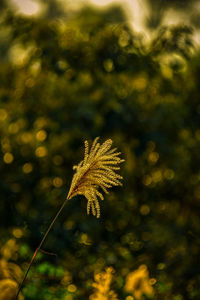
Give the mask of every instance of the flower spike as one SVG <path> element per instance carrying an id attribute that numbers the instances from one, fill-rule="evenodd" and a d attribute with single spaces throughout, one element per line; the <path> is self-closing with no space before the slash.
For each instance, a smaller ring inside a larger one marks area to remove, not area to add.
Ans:
<path id="1" fill-rule="evenodd" d="M 119 157 L 120 152 L 115 152 L 118 150 L 115 148 L 111 149 L 112 143 L 111 139 L 106 140 L 102 145 L 98 142 L 99 138 L 97 137 L 94 141 L 92 145 L 90 151 L 88 141 L 85 141 L 85 151 L 84 158 L 78 165 L 73 167 L 76 173 L 73 175 L 71 186 L 68 194 L 67 199 L 71 199 L 73 197 L 77 195 L 84 195 L 88 201 L 87 207 L 87 211 L 88 215 L 92 210 L 92 214 L 98 218 L 100 217 L 99 197 L 102 201 L 104 198 L 102 192 L 108 193 L 107 189 L 115 186 L 122 185 L 120 180 L 124 178 L 118 174 L 114 171 L 120 169 L 117 165 L 124 161 L 124 160 Z M 99 191 L 99 187 L 101 190 L 103 191 Z"/>

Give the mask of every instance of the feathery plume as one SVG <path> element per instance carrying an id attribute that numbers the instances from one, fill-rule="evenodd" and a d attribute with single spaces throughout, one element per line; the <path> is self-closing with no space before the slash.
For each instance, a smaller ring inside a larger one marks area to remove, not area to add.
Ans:
<path id="1" fill-rule="evenodd" d="M 117 148 L 111 149 L 112 143 L 111 139 L 106 140 L 102 145 L 98 142 L 99 138 L 97 137 L 94 141 L 89 152 L 89 146 L 88 141 L 85 141 L 85 149 L 84 158 L 78 165 L 73 167 L 76 172 L 73 177 L 70 189 L 68 194 L 67 199 L 70 199 L 76 195 L 84 195 L 88 201 L 87 206 L 87 213 L 89 214 L 91 209 L 93 215 L 99 218 L 100 216 L 100 210 L 99 199 L 103 200 L 104 198 L 101 191 L 99 191 L 99 188 L 106 193 L 108 193 L 108 188 L 115 186 L 122 185 L 120 181 L 123 177 L 118 174 L 114 171 L 121 169 L 118 164 L 125 161 L 119 157 L 120 152 L 116 152 Z"/>

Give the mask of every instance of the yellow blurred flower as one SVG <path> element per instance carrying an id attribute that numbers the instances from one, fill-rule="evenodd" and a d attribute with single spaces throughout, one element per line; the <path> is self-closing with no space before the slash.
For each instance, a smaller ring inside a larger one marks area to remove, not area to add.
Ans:
<path id="1" fill-rule="evenodd" d="M 112 290 L 110 289 L 111 281 L 112 283 L 113 273 L 114 272 L 113 268 L 109 267 L 107 268 L 106 268 L 105 272 L 102 272 L 95 274 L 94 278 L 95 282 L 94 281 L 93 286 L 95 289 L 94 293 L 89 297 L 89 300 L 118 300 L 116 293 Z"/>
<path id="2" fill-rule="evenodd" d="M 5 260 L 9 260 L 11 258 L 15 257 L 18 250 L 18 246 L 15 239 L 13 238 L 12 238 L 8 240 L 5 244 L 1 246 L 0 251 L 0 253 Z"/>
<path id="3" fill-rule="evenodd" d="M 4 259 L 1 259 L 0 262 L 0 300 L 11 300 L 15 298 L 18 288 L 18 284 L 21 279 L 23 274 L 20 268 L 20 267 L 13 263 L 8 262 Z M 18 300 L 23 300 L 24 298 L 21 293 L 18 298 Z"/>
<path id="4" fill-rule="evenodd" d="M 0 280 L 0 300 L 11 300 L 15 299 L 16 294 L 18 289 L 18 283 L 11 279 L 2 279 L 4 280 Z M 18 300 L 23 300 L 24 298 L 21 293 L 18 298 Z"/>
<path id="5" fill-rule="evenodd" d="M 19 282 L 21 282 L 23 275 L 23 273 L 20 267 L 16 264 L 12 262 L 9 262 L 10 259 L 14 259 L 18 250 L 18 246 L 15 239 L 11 237 L 4 245 L 0 245 L 1 246 L 0 255 L 1 253 L 0 264 L 0 300 L 10 300 L 15 299 L 15 297 L 17 293 Z M 23 300 L 24 298 L 20 292 L 20 294 L 18 298 L 18 300 Z M 15 229 L 16 233 L 19 234 L 19 230 Z"/>
<path id="6" fill-rule="evenodd" d="M 149 297 L 153 297 L 154 293 L 154 291 L 152 285 L 151 280 L 149 277 L 149 273 L 146 265 L 141 265 L 138 269 L 128 274 L 126 278 L 125 289 L 127 292 L 131 292 L 136 300 L 138 300 L 143 299 L 143 295 L 145 295 Z"/>

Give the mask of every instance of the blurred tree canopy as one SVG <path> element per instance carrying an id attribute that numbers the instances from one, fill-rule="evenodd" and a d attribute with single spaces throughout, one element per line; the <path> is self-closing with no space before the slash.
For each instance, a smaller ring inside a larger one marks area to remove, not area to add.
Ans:
<path id="1" fill-rule="evenodd" d="M 72 166 L 83 158 L 83 141 L 98 136 L 103 140 L 110 137 L 122 153 L 125 162 L 121 172 L 124 178 L 123 188 L 115 188 L 101 204 L 101 220 L 86 215 L 86 200 L 82 197 L 76 197 L 70 201 L 48 237 L 44 249 L 58 254 L 50 256 L 40 253 L 24 287 L 23 294 L 25 299 L 88 299 L 92 292 L 93 273 L 111 266 L 115 269 L 113 288 L 121 299 L 131 300 L 131 294 L 124 289 L 126 276 L 136 269 L 145 271 L 147 267 L 154 282 L 154 299 L 169 299 L 176 300 L 200 298 L 200 269 L 199 265 L 200 233 L 199 207 L 200 193 L 200 88 L 199 84 L 200 66 L 200 53 L 194 46 L 191 27 L 185 25 L 161 27 L 150 45 L 145 45 L 141 34 L 136 34 L 129 24 L 122 8 L 115 6 L 102 10 L 87 6 L 66 16 L 56 1 L 49 1 L 49 9 L 43 17 L 27 17 L 16 13 L 6 0 L 0 2 L 1 11 L 0 32 L 0 168 L 1 175 L 0 230 L 1 258 L 19 266 L 24 271 L 33 253 L 52 218 L 67 195 L 73 173 Z M 151 293 L 147 294 L 144 299 L 151 298 Z"/>
<path id="2" fill-rule="evenodd" d="M 199 1 L 197 0 L 190 0 L 192 1 L 184 0 L 146 0 L 146 4 L 148 7 L 148 16 L 145 21 L 147 27 L 151 29 L 151 30 L 155 30 L 159 28 L 162 24 L 164 18 L 169 11 L 173 12 L 173 16 L 180 13 L 182 17 L 182 23 L 187 24 L 188 22 L 192 25 L 198 28 L 199 28 L 200 24 L 199 20 L 200 14 L 199 5 Z"/>

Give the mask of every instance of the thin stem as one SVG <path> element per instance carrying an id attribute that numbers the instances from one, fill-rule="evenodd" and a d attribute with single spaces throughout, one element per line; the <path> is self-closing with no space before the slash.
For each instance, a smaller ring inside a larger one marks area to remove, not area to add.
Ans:
<path id="1" fill-rule="evenodd" d="M 19 294 L 26 279 L 32 264 L 34 261 L 38 252 L 41 248 L 47 236 L 54 224 L 58 217 L 62 211 L 66 204 L 69 199 L 67 198 L 63 203 L 61 207 L 60 208 L 52 221 L 49 226 L 41 241 L 39 245 L 36 249 L 31 260 L 29 264 L 26 272 L 22 281 L 20 285 L 16 296 L 15 299 L 16 300 L 18 299 Z"/>

